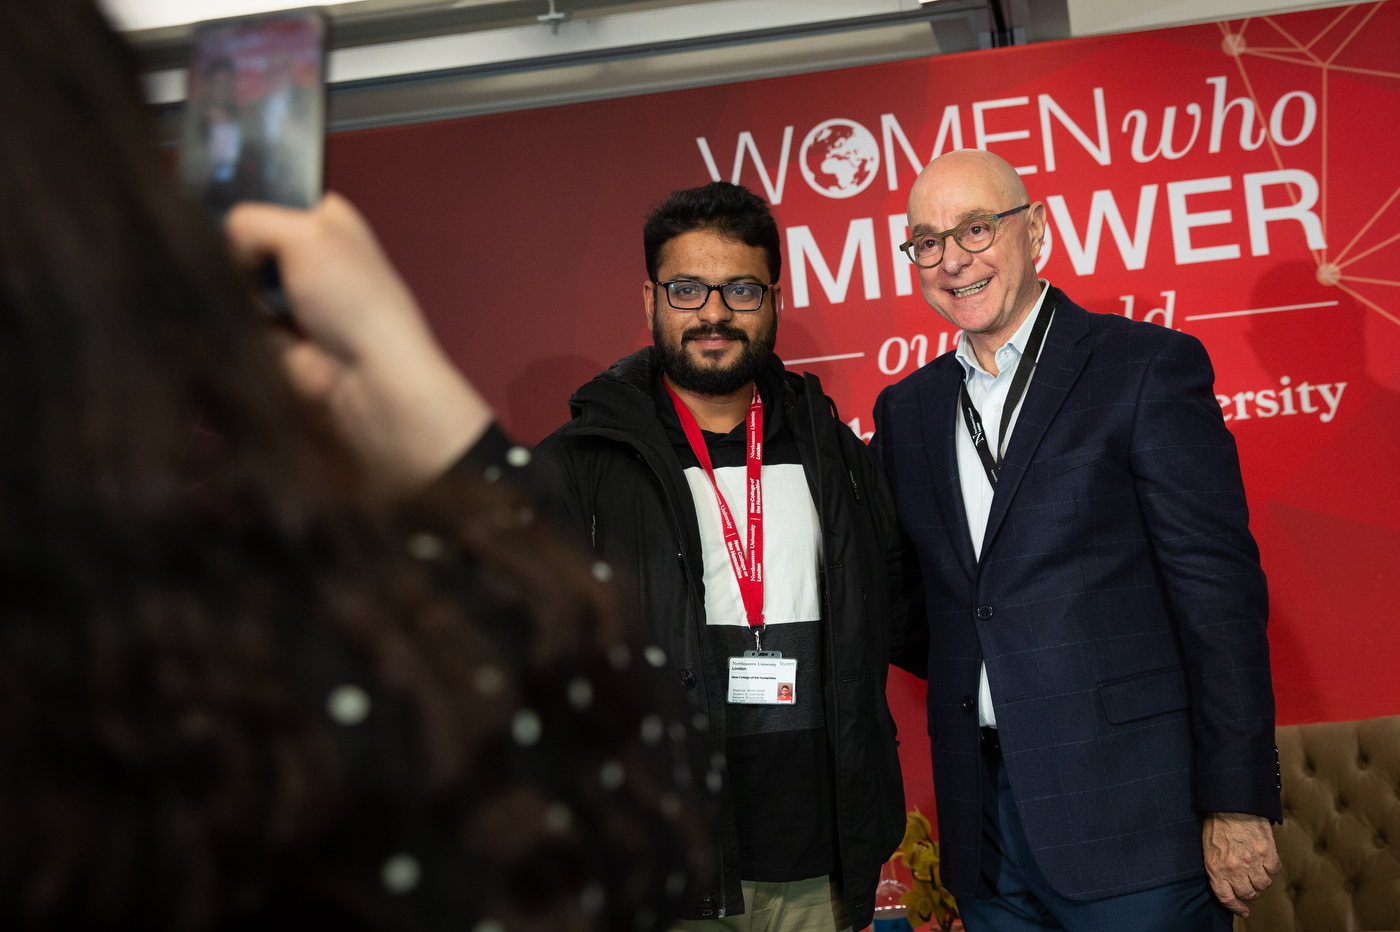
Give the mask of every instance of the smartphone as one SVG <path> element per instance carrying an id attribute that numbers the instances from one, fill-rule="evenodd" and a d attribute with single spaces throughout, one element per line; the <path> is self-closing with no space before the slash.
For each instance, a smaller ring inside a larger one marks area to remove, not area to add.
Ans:
<path id="1" fill-rule="evenodd" d="M 318 204 L 323 188 L 327 22 L 319 8 L 203 22 L 194 28 L 179 157 L 179 176 L 184 187 L 220 224 L 228 210 L 239 201 L 262 201 L 308 209 Z M 269 259 L 257 270 L 257 287 L 262 311 L 277 325 L 297 329 L 274 260 Z"/>
<path id="2" fill-rule="evenodd" d="M 179 176 L 186 190 L 219 220 L 239 200 L 267 201 L 299 208 L 311 208 L 321 199 L 325 124 L 326 19 L 320 10 L 311 9 L 205 22 L 194 28 L 179 158 Z"/>

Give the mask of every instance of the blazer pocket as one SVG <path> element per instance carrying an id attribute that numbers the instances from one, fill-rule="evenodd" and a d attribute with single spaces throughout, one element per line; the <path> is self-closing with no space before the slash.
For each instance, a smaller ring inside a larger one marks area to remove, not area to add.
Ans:
<path id="1" fill-rule="evenodd" d="M 1100 461 L 1108 455 L 1108 449 L 1100 448 L 1076 451 L 1047 459 L 1036 463 L 1037 479 L 1047 479 L 1055 477 L 1076 469 L 1091 465 Z"/>
<path id="2" fill-rule="evenodd" d="M 1189 691 L 1183 668 L 1178 666 L 1134 675 L 1101 683 L 1098 687 L 1107 720 L 1112 724 L 1121 724 L 1187 708 L 1191 705 Z"/>

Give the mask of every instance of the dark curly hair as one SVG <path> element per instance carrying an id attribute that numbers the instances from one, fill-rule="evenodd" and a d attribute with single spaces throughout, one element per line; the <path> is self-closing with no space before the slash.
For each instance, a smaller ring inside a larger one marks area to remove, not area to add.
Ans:
<path id="1" fill-rule="evenodd" d="M 658 649 L 628 643 L 606 587 L 541 523 L 523 498 L 457 470 L 407 506 L 383 504 L 328 426 L 293 393 L 272 355 L 249 293 L 215 228 L 175 189 L 155 150 L 131 55 L 90 0 L 0 0 L 0 416 L 0 927 L 45 929 L 613 929 L 643 932 L 665 922 L 690 884 L 690 864 L 705 864 L 683 750 L 687 725 L 659 705 L 670 693 Z"/>
<path id="2" fill-rule="evenodd" d="M 781 248 L 778 227 L 769 207 L 765 201 L 742 186 L 721 181 L 715 181 L 700 187 L 675 191 L 649 213 L 645 221 L 643 234 L 645 259 L 649 278 L 655 282 L 663 248 L 668 242 L 686 233 L 705 230 L 765 251 L 771 282 L 777 282 L 781 272 Z"/>

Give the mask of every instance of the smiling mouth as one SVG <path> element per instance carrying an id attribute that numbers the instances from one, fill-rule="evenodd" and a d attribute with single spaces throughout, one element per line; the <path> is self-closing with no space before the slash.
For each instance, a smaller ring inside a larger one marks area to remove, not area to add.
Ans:
<path id="1" fill-rule="evenodd" d="M 989 278 L 959 289 L 952 289 L 952 294 L 958 298 L 966 297 L 977 293 L 984 289 L 990 282 Z"/>

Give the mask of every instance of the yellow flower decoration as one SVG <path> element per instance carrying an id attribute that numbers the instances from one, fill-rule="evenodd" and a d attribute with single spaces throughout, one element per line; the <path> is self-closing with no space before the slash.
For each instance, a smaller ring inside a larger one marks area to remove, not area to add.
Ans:
<path id="1" fill-rule="evenodd" d="M 951 920 L 959 918 L 956 901 L 950 892 L 942 885 L 939 872 L 939 847 L 937 842 L 931 839 L 931 826 L 927 818 L 916 809 L 907 814 L 906 832 L 903 841 L 890 860 L 899 859 L 911 872 L 913 883 L 911 889 L 901 897 L 901 902 L 906 908 L 908 915 L 918 921 L 910 924 L 917 928 L 935 917 L 940 928 L 947 929 Z"/>

